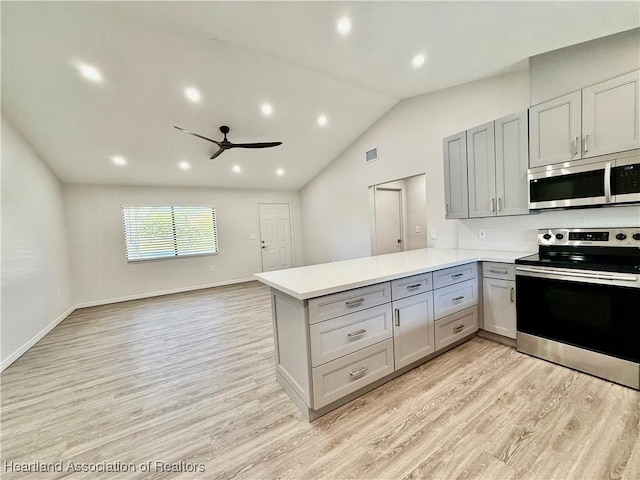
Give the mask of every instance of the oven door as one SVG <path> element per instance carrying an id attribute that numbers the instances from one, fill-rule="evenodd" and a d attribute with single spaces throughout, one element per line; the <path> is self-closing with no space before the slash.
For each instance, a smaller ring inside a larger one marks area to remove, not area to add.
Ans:
<path id="1" fill-rule="evenodd" d="M 517 331 L 526 334 L 547 339 L 636 363 L 640 362 L 640 275 L 553 268 L 517 266 Z"/>
<path id="2" fill-rule="evenodd" d="M 576 165 L 553 169 L 534 172 L 530 171 L 528 175 L 529 187 L 529 209 L 537 209 L 582 206 L 607 204 L 612 202 L 611 185 L 611 174 L 612 162 L 599 162 L 597 163 Z"/>

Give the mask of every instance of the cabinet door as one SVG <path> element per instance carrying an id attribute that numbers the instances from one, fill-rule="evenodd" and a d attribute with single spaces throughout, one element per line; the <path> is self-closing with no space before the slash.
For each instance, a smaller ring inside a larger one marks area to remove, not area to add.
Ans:
<path id="1" fill-rule="evenodd" d="M 583 158 L 640 148 L 640 135 L 639 70 L 582 90 L 583 115 L 583 123 L 582 127 L 583 139 Z"/>
<path id="2" fill-rule="evenodd" d="M 467 131 L 467 149 L 469 204 L 469 218 L 496 216 L 496 200 L 495 196 L 496 188 L 496 168 L 495 151 L 494 122 L 489 122 Z"/>
<path id="3" fill-rule="evenodd" d="M 485 278 L 483 282 L 484 289 L 483 294 L 484 330 L 514 339 L 516 338 L 515 282 L 501 279 Z"/>
<path id="4" fill-rule="evenodd" d="M 435 351 L 434 344 L 434 331 L 433 298 L 432 291 L 393 302 L 394 314 L 394 353 L 396 370 L 422 358 Z"/>
<path id="5" fill-rule="evenodd" d="M 527 178 L 528 160 L 528 131 L 527 112 L 523 111 L 500 119 L 495 121 L 496 167 L 496 208 L 498 216 L 528 214 L 528 196 L 527 192 L 528 184 Z"/>
<path id="6" fill-rule="evenodd" d="M 581 158 L 580 142 L 581 134 L 581 92 L 578 91 L 533 107 L 529 108 L 530 146 L 530 167 L 532 168 Z"/>
<path id="7" fill-rule="evenodd" d="M 445 194 L 446 219 L 463 218 L 468 218 L 468 201 L 467 178 L 467 155 L 466 131 L 443 139 L 444 167 Z"/>

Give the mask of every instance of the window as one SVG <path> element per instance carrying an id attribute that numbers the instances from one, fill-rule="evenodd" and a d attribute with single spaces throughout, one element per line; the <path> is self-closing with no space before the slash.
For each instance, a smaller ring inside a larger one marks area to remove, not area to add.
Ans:
<path id="1" fill-rule="evenodd" d="M 123 218 L 127 258 L 129 262 L 166 258 L 171 258 L 196 255 L 218 254 L 218 244 L 215 211 L 214 207 L 149 206 L 123 206 Z"/>

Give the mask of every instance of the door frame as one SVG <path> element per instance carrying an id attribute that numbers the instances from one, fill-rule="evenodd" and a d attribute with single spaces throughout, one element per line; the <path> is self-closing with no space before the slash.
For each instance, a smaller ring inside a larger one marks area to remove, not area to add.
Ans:
<path id="1" fill-rule="evenodd" d="M 262 235 L 261 227 L 260 210 L 260 205 L 282 205 L 286 204 L 289 208 L 289 223 L 291 235 L 291 244 L 292 264 L 292 268 L 296 267 L 295 241 L 294 237 L 293 222 L 292 220 L 293 210 L 291 202 L 281 202 L 258 201 L 256 204 L 257 221 L 259 242 L 258 245 L 260 251 L 260 255 L 261 271 L 264 272 L 263 258 L 261 245 Z"/>
<path id="2" fill-rule="evenodd" d="M 394 181 L 382 184 L 374 185 L 369 187 L 370 203 L 370 225 L 374 225 L 372 229 L 370 229 L 372 255 L 378 255 L 377 238 L 376 205 L 376 197 L 375 193 L 377 190 L 398 191 L 400 195 L 400 227 L 402 252 L 406 251 L 406 247 L 408 235 L 407 228 L 407 209 L 406 192 L 404 187 L 400 185 L 392 185 Z"/>

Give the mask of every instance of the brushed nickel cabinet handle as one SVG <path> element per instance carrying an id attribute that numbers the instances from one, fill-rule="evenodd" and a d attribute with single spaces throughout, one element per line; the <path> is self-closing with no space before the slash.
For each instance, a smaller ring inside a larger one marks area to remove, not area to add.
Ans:
<path id="1" fill-rule="evenodd" d="M 364 375 L 367 370 L 367 367 L 363 365 L 362 369 L 355 372 L 350 371 L 350 377 L 355 378 L 362 377 L 360 376 Z"/>
<path id="2" fill-rule="evenodd" d="M 577 135 L 574 139 L 574 155 L 578 155 L 578 152 L 579 138 Z"/>
<path id="3" fill-rule="evenodd" d="M 452 298 L 452 302 L 456 302 L 461 300 L 465 298 L 464 296 L 460 296 Z"/>
<path id="4" fill-rule="evenodd" d="M 589 148 L 588 143 L 589 134 L 585 134 L 584 147 L 585 154 L 587 151 L 588 153 Z"/>
<path id="5" fill-rule="evenodd" d="M 465 325 L 460 325 L 456 327 L 453 330 L 454 333 L 458 333 L 463 330 L 464 326 Z"/>
<path id="6" fill-rule="evenodd" d="M 490 208 L 491 210 L 489 211 L 494 212 L 494 205 L 495 199 L 493 198 L 491 198 L 491 203 Z"/>
<path id="7" fill-rule="evenodd" d="M 395 309 L 394 314 L 395 312 L 395 326 L 400 326 L 400 311 L 399 309 Z"/>
<path id="8" fill-rule="evenodd" d="M 500 212 L 501 210 L 501 199 L 499 196 L 497 199 L 497 212 Z"/>
<path id="9" fill-rule="evenodd" d="M 415 289 L 421 287 L 422 284 L 420 283 L 416 283 L 418 284 L 414 284 L 407 286 L 407 289 Z"/>
<path id="10" fill-rule="evenodd" d="M 459 273 L 451 275 L 451 279 L 458 278 L 464 275 L 464 273 Z"/>
<path id="11" fill-rule="evenodd" d="M 360 328 L 362 329 L 352 332 L 347 333 L 348 337 L 352 337 L 361 335 L 367 332 L 367 330 L 363 328 Z"/>
<path id="12" fill-rule="evenodd" d="M 511 287 L 510 290 L 510 299 L 511 303 L 514 303 L 515 299 L 514 298 L 514 289 L 515 291 L 514 287 Z"/>
<path id="13" fill-rule="evenodd" d="M 349 300 L 344 303 L 348 306 L 358 305 L 364 302 L 365 300 L 365 299 L 361 297 L 361 298 Z"/>
<path id="14" fill-rule="evenodd" d="M 501 274 L 507 275 L 508 274 L 508 270 L 498 270 L 490 268 L 489 271 L 490 273 Z"/>

